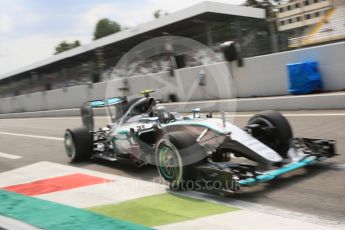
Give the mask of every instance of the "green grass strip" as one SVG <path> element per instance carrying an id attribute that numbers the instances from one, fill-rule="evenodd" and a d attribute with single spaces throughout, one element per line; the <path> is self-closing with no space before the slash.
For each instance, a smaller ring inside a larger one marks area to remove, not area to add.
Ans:
<path id="1" fill-rule="evenodd" d="M 100 229 L 104 230 L 109 229 L 136 229 L 134 230 L 150 229 L 147 227 L 128 222 L 103 216 L 89 211 L 68 206 L 32 197 L 24 196 L 16 193 L 0 190 L 0 215 L 6 216 L 11 218 L 16 219 L 39 228 L 44 229 L 60 230 L 65 229 L 78 229 L 89 230 Z"/>
<path id="2" fill-rule="evenodd" d="M 166 193 L 168 194 L 157 195 L 145 197 L 123 202 L 118 204 L 92 207 L 89 210 L 108 216 L 122 219 L 139 224 L 150 226 L 156 226 L 184 221 L 212 215 L 238 210 L 239 209 L 198 199 L 175 195 Z"/>

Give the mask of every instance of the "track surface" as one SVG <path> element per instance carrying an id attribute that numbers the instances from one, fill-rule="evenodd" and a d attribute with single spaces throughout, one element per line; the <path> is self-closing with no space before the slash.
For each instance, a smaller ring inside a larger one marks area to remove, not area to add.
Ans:
<path id="1" fill-rule="evenodd" d="M 339 111 L 309 111 L 283 112 L 287 117 L 293 128 L 295 136 L 335 139 L 337 143 L 337 150 L 340 155 L 321 164 L 297 171 L 270 183 L 254 187 L 243 193 L 234 195 L 234 198 L 247 201 L 315 215 L 331 220 L 345 221 L 345 130 L 345 110 Z M 0 172 L 5 171 L 41 161 L 47 161 L 65 164 L 69 164 L 63 146 L 62 137 L 65 129 L 81 126 L 81 120 L 76 117 L 61 117 L 55 118 L 0 119 Z M 158 178 L 158 174 L 155 168 L 150 166 L 139 168 L 99 160 L 80 163 L 75 166 L 99 171 L 151 181 Z M 235 116 L 230 116 L 226 118 L 240 126 L 244 126 L 252 113 L 239 113 Z M 108 120 L 104 117 L 97 117 L 96 125 L 104 125 Z"/>

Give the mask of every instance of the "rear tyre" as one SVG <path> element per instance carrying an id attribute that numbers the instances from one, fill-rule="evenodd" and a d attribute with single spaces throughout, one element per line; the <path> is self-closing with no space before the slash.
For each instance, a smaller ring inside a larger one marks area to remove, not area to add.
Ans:
<path id="1" fill-rule="evenodd" d="M 69 158 L 71 163 L 72 162 L 78 162 L 89 159 L 91 156 L 93 148 L 93 140 L 92 135 L 86 127 L 81 127 L 79 128 L 72 129 L 68 129 L 65 131 L 64 140 L 64 144 L 67 155 Z"/>
<path id="2" fill-rule="evenodd" d="M 276 111 L 270 110 L 268 111 L 264 111 L 259 113 L 255 115 L 248 121 L 248 125 L 258 124 L 263 128 L 275 128 L 275 132 L 271 133 L 267 132 L 262 135 L 258 136 L 253 136 L 280 154 L 283 158 L 287 158 L 287 153 L 289 149 L 291 140 L 293 136 L 293 133 L 290 125 L 287 119 L 283 115 Z"/>
<path id="3" fill-rule="evenodd" d="M 159 173 L 164 180 L 169 183 L 170 188 L 174 190 L 193 189 L 195 185 L 194 183 L 196 178 L 196 172 L 195 168 L 201 164 L 205 163 L 205 159 L 207 155 L 203 148 L 197 143 L 195 137 L 186 132 L 181 131 L 177 131 L 168 134 L 158 142 L 156 150 L 156 158 L 157 168 Z"/>

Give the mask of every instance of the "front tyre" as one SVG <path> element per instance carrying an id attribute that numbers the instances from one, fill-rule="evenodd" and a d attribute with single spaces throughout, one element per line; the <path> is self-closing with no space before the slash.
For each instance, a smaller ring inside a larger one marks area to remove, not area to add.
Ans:
<path id="1" fill-rule="evenodd" d="M 157 169 L 160 175 L 169 185 L 172 190 L 192 189 L 196 178 L 196 172 L 195 168 L 201 164 L 205 163 L 205 159 L 207 155 L 204 150 L 196 141 L 195 137 L 186 132 L 178 131 L 168 134 L 157 143 L 156 154 Z M 185 186 L 188 184 L 188 188 Z"/>
<path id="2" fill-rule="evenodd" d="M 271 148 L 279 153 L 283 158 L 287 158 L 287 153 L 289 149 L 291 140 L 293 136 L 293 133 L 290 125 L 287 119 L 283 115 L 276 111 L 269 110 L 267 111 L 263 111 L 255 115 L 248 121 L 248 125 L 253 125 L 255 124 L 260 126 L 263 130 L 272 128 L 276 130 L 273 133 L 269 132 L 265 132 L 258 136 L 253 136 Z"/>
<path id="3" fill-rule="evenodd" d="M 86 127 L 82 127 L 73 129 L 68 129 L 65 131 L 64 140 L 64 144 L 67 155 L 69 158 L 71 163 L 72 162 L 78 162 L 86 160 L 90 158 L 92 153 L 93 147 L 93 140 L 92 135 Z"/>

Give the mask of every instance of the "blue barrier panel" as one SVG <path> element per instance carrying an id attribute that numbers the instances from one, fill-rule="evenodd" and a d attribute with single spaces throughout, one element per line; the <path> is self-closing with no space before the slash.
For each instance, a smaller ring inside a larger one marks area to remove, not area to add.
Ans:
<path id="1" fill-rule="evenodd" d="M 320 73 L 318 69 L 318 62 L 312 61 L 307 61 L 309 62 L 294 63 L 285 65 L 287 66 L 289 81 L 289 92 L 292 94 L 305 94 L 310 93 L 317 90 L 322 90 L 323 86 L 323 85 Z"/>

